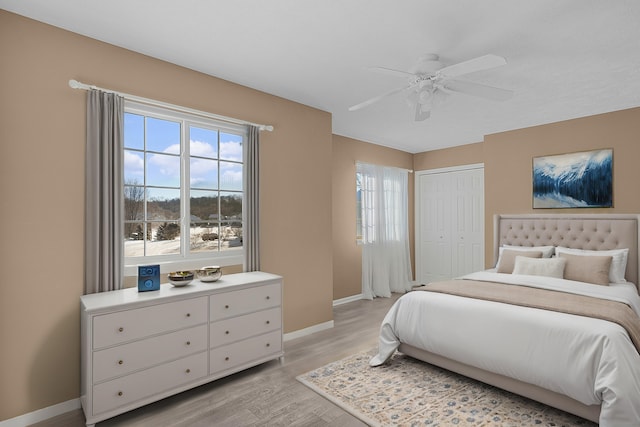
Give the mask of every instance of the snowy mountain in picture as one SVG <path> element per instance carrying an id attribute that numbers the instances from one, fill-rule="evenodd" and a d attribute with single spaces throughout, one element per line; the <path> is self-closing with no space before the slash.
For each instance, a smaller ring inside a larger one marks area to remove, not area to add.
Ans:
<path id="1" fill-rule="evenodd" d="M 533 208 L 593 207 L 612 207 L 612 149 L 591 151 L 533 158 Z"/>

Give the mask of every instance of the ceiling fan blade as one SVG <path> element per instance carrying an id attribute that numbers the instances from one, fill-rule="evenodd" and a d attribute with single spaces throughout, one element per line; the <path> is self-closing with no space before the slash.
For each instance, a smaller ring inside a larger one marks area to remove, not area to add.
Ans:
<path id="1" fill-rule="evenodd" d="M 501 66 L 506 64 L 506 59 L 497 55 L 489 54 L 442 68 L 437 72 L 437 76 L 442 77 L 454 77 Z"/>
<path id="2" fill-rule="evenodd" d="M 408 88 L 410 86 L 402 86 L 404 87 L 397 88 L 377 96 L 355 105 L 348 108 L 349 111 L 355 111 L 368 106 L 384 98 L 392 95 L 402 91 Z"/>
<path id="3" fill-rule="evenodd" d="M 504 101 L 510 99 L 513 95 L 513 91 L 506 89 L 498 88 L 474 82 L 458 80 L 446 80 L 440 84 L 441 88 L 450 91 L 498 101 Z"/>
<path id="4" fill-rule="evenodd" d="M 391 75 L 397 77 L 413 77 L 416 76 L 412 73 L 404 71 L 398 70 L 382 67 L 368 67 L 367 70 L 382 74 Z"/>

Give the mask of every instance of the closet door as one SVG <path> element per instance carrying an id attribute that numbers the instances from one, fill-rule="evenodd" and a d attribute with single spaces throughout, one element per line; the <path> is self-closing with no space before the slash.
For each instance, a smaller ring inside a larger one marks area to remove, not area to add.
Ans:
<path id="1" fill-rule="evenodd" d="M 416 172 L 416 280 L 420 283 L 427 283 L 437 280 L 445 280 L 484 268 L 484 177 L 482 165 L 473 165 L 465 167 Z"/>
<path id="2" fill-rule="evenodd" d="M 479 168 L 459 171 L 452 173 L 453 188 L 452 213 L 452 267 L 452 277 L 457 277 L 475 271 L 484 269 L 484 195 L 483 188 L 484 178 L 483 169 Z"/>
<path id="3" fill-rule="evenodd" d="M 451 245 L 452 241 L 451 230 L 452 215 L 450 198 L 451 184 L 451 176 L 445 173 L 439 174 L 426 174 L 418 176 L 418 184 L 416 188 L 418 196 L 416 203 L 420 212 L 415 218 L 421 222 L 416 227 L 417 238 L 415 243 L 419 245 L 419 250 L 416 250 L 416 267 L 418 283 L 424 284 L 436 280 L 450 278 L 452 274 Z"/>

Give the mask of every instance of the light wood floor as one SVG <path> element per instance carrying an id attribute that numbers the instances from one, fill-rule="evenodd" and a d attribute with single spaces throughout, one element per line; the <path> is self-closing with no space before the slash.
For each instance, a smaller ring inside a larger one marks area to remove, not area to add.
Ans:
<path id="1" fill-rule="evenodd" d="M 354 353 L 376 348 L 378 331 L 383 317 L 399 295 L 395 294 L 390 298 L 378 298 L 372 301 L 361 300 L 334 307 L 334 328 L 285 342 L 285 356 L 282 362 L 272 361 L 157 402 L 99 423 L 96 427 L 187 426 L 191 427 L 222 426 L 238 427 L 251 426 L 334 426 L 338 427 L 365 426 L 362 422 L 299 383 L 295 377 L 301 374 Z M 38 427 L 83 427 L 85 422 L 81 409 L 69 412 L 34 425 Z"/>

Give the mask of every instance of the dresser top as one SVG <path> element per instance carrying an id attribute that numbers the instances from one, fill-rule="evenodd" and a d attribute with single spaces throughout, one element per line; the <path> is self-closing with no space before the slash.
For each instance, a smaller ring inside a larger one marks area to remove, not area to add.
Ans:
<path id="1" fill-rule="evenodd" d="M 184 287 L 175 287 L 170 284 L 161 284 L 160 290 L 139 292 L 137 287 L 128 288 L 119 290 L 85 295 L 81 296 L 81 303 L 84 310 L 89 311 L 108 309 L 115 306 L 132 305 L 145 305 L 169 298 L 181 299 L 190 298 L 221 292 L 229 291 L 233 288 L 240 288 L 277 282 L 281 280 L 282 276 L 264 272 L 252 272 L 223 275 L 218 281 L 206 283 L 196 279 Z"/>

